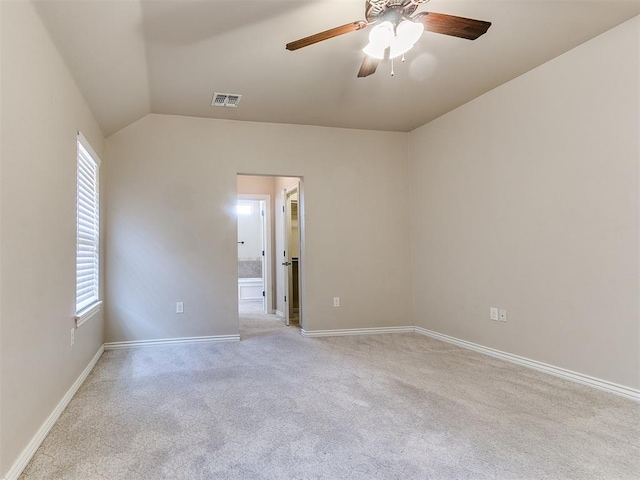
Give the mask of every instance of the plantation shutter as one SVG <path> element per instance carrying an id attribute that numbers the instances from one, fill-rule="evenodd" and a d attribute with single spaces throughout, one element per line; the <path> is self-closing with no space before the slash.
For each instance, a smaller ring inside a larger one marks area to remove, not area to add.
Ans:
<path id="1" fill-rule="evenodd" d="M 77 145 L 77 254 L 76 277 L 76 315 L 99 301 L 99 215 L 98 174 L 99 164 L 96 156 L 90 153 L 91 147 L 83 145 L 83 137 L 79 133 Z"/>

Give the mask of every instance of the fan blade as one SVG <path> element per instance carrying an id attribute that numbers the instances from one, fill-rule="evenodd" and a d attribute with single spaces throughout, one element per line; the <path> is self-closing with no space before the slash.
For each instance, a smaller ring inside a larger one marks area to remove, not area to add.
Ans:
<path id="1" fill-rule="evenodd" d="M 362 64 L 358 73 L 357 77 L 363 78 L 375 73 L 376 69 L 379 64 L 380 60 L 369 56 L 370 55 L 365 55 Z"/>
<path id="2" fill-rule="evenodd" d="M 472 40 L 476 39 L 485 33 L 491 25 L 491 22 L 484 21 L 449 15 L 429 12 L 423 12 L 415 15 L 412 19 L 423 24 L 426 31 L 458 37 Z"/>
<path id="3" fill-rule="evenodd" d="M 338 27 L 313 35 L 297 40 L 286 45 L 286 49 L 290 51 L 296 50 L 328 39 L 365 28 L 369 24 L 364 21 L 357 21 Z"/>

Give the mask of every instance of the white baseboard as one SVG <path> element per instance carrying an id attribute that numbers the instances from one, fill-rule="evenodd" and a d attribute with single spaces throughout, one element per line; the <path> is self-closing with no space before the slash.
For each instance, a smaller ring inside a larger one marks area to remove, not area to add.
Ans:
<path id="1" fill-rule="evenodd" d="M 481 353 L 513 363 L 533 369 L 565 379 L 611 393 L 622 396 L 635 401 L 640 401 L 640 390 L 635 389 L 610 382 L 537 361 L 508 353 L 463 340 L 420 327 L 415 327 L 415 332 L 439 340 Z"/>
<path id="2" fill-rule="evenodd" d="M 101 346 L 95 355 L 49 416 L 41 426 L 28 444 L 18 457 L 4 477 L 5 480 L 17 480 L 47 435 L 87 377 L 100 358 L 104 351 L 104 346 Z"/>
<path id="3" fill-rule="evenodd" d="M 231 342 L 240 341 L 240 334 L 235 335 L 229 335 L 207 336 L 161 339 L 137 341 L 110 342 L 104 344 L 105 350 L 112 350 L 133 348 L 142 347 L 148 347 L 168 345 L 181 344 L 206 343 Z"/>
<path id="4" fill-rule="evenodd" d="M 414 326 L 404 326 L 402 327 L 377 327 L 371 328 L 349 329 L 321 330 L 309 331 L 301 329 L 301 334 L 306 337 L 322 337 L 337 336 L 360 335 L 380 334 L 401 333 L 414 333 Z"/>
<path id="5" fill-rule="evenodd" d="M 277 310 L 274 310 L 275 315 L 281 318 L 284 318 L 284 314 L 283 312 L 276 309 Z"/>

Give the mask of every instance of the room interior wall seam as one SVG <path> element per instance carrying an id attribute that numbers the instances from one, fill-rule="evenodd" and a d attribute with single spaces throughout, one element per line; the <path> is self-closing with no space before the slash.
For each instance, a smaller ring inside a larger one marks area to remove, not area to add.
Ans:
<path id="1" fill-rule="evenodd" d="M 413 171 L 411 159 L 412 157 L 411 150 L 412 146 L 411 139 L 411 132 L 407 132 L 406 143 L 407 181 L 407 191 L 409 214 L 409 231 L 407 236 L 409 240 L 409 246 L 410 264 L 411 268 L 410 272 L 411 318 L 414 329 L 417 324 L 418 326 L 417 315 L 416 292 L 414 287 L 416 275 L 416 259 L 415 255 L 416 249 L 416 244 L 413 227 L 417 213 L 417 210 L 413 201 L 413 183 L 411 180 L 413 176 Z"/>
<path id="2" fill-rule="evenodd" d="M 637 322 L 636 320 L 637 330 L 636 344 L 637 360 L 637 384 L 640 385 L 640 242 L 638 242 L 636 253 L 636 262 L 638 274 L 636 291 L 638 292 L 637 299 Z M 640 135 L 636 135 L 636 156 L 638 165 L 636 182 L 640 187 Z M 640 83 L 638 86 L 637 105 L 637 114 L 640 119 Z M 637 216 L 638 228 L 637 235 L 640 240 L 640 209 L 639 207 Z M 636 204 L 640 206 L 640 188 L 638 188 L 636 199 Z M 640 46 L 638 46 L 638 63 L 640 66 Z M 640 27 L 638 30 L 638 45 L 640 45 Z"/>

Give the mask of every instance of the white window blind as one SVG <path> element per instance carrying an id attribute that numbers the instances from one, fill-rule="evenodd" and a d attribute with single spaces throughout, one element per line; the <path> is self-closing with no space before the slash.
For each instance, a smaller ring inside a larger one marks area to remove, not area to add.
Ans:
<path id="1" fill-rule="evenodd" d="M 77 151 L 77 237 L 76 290 L 76 315 L 91 307 L 99 301 L 99 177 L 99 160 L 82 135 L 78 132 Z"/>

